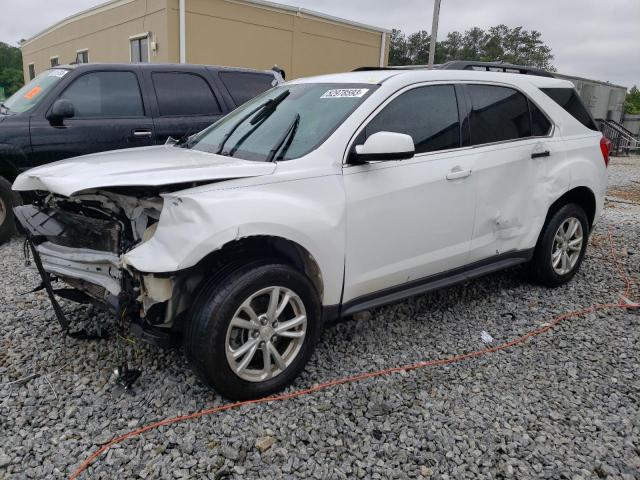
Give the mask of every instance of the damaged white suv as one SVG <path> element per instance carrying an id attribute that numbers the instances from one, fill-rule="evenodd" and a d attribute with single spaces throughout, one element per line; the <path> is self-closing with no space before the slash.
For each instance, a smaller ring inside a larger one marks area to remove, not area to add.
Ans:
<path id="1" fill-rule="evenodd" d="M 285 387 L 300 373 L 311 354 L 325 322 L 521 263 L 528 263 L 536 280 L 554 287 L 570 280 L 580 266 L 589 235 L 603 207 L 608 155 L 606 143 L 568 81 L 528 75 L 445 70 L 421 71 L 382 70 L 300 79 L 272 89 L 184 143 L 95 154 L 28 170 L 15 181 L 13 189 L 32 192 L 33 204 L 15 208 L 59 317 L 66 322 L 53 294 L 76 300 L 97 302 L 114 310 L 117 320 L 147 340 L 182 338 L 185 351 L 200 378 L 226 396 L 238 399 L 264 396 Z M 50 278 L 64 282 L 68 287 L 53 291 Z"/>

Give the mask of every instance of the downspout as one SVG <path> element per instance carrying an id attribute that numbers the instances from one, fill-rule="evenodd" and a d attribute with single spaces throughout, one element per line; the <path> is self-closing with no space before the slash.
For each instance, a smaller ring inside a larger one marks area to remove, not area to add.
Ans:
<path id="1" fill-rule="evenodd" d="M 381 41 L 380 57 L 379 62 L 379 67 L 383 68 L 384 67 L 386 48 L 386 32 L 382 32 Z"/>
<path id="2" fill-rule="evenodd" d="M 186 5 L 186 0 L 179 0 L 179 41 L 180 59 L 180 63 L 182 64 L 186 63 Z"/>

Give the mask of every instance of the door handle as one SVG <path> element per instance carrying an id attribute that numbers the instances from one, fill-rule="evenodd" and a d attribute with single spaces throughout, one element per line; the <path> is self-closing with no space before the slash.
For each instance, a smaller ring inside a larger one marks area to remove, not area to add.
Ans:
<path id="1" fill-rule="evenodd" d="M 137 130 L 133 130 L 133 136 L 137 138 L 150 138 L 152 135 L 152 131 L 147 129 L 135 129 Z"/>
<path id="2" fill-rule="evenodd" d="M 459 167 L 455 167 L 450 173 L 446 175 L 446 179 L 448 180 L 452 180 L 461 179 L 469 176 L 473 173 L 470 169 L 466 170 L 463 170 Z"/>
<path id="3" fill-rule="evenodd" d="M 531 157 L 533 159 L 545 157 L 549 157 L 551 155 L 550 151 L 546 150 L 544 151 L 531 153 Z"/>

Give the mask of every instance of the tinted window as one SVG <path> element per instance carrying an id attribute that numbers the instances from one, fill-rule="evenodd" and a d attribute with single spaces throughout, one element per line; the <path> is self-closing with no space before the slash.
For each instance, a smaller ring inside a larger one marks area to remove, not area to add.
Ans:
<path id="1" fill-rule="evenodd" d="M 83 75 L 74 81 L 59 98 L 68 99 L 75 107 L 75 118 L 102 117 L 108 118 L 121 117 L 131 117 L 144 116 L 143 104 L 137 78 L 133 72 L 96 72 Z"/>
<path id="2" fill-rule="evenodd" d="M 527 137 L 531 136 L 531 130 L 527 98 L 522 94 L 510 88 L 488 85 L 469 85 L 468 89 L 471 97 L 472 109 L 470 117 L 471 140 L 473 145 L 483 144 Z"/>
<path id="3" fill-rule="evenodd" d="M 551 128 L 551 124 L 549 121 L 539 108 L 533 103 L 529 102 L 529 106 L 531 114 L 532 136 L 544 136 L 548 135 Z"/>
<path id="4" fill-rule="evenodd" d="M 244 72 L 220 72 L 219 75 L 224 84 L 236 105 L 241 105 L 263 92 L 269 89 L 273 86 L 274 78 L 272 75 Z"/>
<path id="5" fill-rule="evenodd" d="M 546 88 L 541 90 L 562 107 L 577 120 L 586 127 L 592 130 L 599 130 L 590 114 L 584 105 L 577 93 L 573 88 Z"/>
<path id="6" fill-rule="evenodd" d="M 419 87 L 402 94 L 390 103 L 366 126 L 365 133 L 366 137 L 381 131 L 387 131 L 407 134 L 412 136 L 416 149 L 416 153 L 421 153 L 460 147 L 460 127 L 455 90 L 452 85 L 437 86 Z"/>
<path id="7" fill-rule="evenodd" d="M 152 76 L 161 116 L 215 115 L 221 113 L 220 107 L 211 89 L 205 79 L 198 75 L 187 73 L 170 72 L 166 73 L 156 72 Z"/>

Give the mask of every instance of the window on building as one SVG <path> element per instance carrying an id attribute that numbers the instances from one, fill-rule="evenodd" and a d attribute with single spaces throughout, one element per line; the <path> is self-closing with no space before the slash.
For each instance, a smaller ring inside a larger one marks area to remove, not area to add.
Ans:
<path id="1" fill-rule="evenodd" d="M 215 115 L 221 113 L 220 107 L 208 83 L 201 76 L 189 73 L 171 72 L 153 72 L 152 77 L 161 116 Z"/>
<path id="2" fill-rule="evenodd" d="M 511 88 L 489 85 L 468 85 L 472 106 L 470 121 L 471 139 L 473 145 L 483 144 L 529 137 L 531 136 L 531 126 L 527 99 L 523 94 Z"/>
<path id="3" fill-rule="evenodd" d="M 92 72 L 84 75 L 75 80 L 63 93 L 60 98 L 68 100 L 75 106 L 75 118 L 103 118 L 136 117 L 144 116 L 144 109 L 137 77 L 133 72 Z"/>
<path id="4" fill-rule="evenodd" d="M 35 69 L 35 65 L 33 64 L 29 64 L 28 67 L 29 79 L 32 80 L 35 78 L 36 74 Z"/>
<path id="5" fill-rule="evenodd" d="M 147 36 L 144 37 L 136 38 L 130 40 L 130 54 L 132 63 L 145 63 L 149 62 L 149 40 Z"/>
<path id="6" fill-rule="evenodd" d="M 414 139 L 416 153 L 421 153 L 456 148 L 460 147 L 460 126 L 455 88 L 451 85 L 434 86 L 419 87 L 402 94 L 386 106 L 366 127 L 363 140 L 375 133 L 382 131 L 387 131 L 408 134 Z"/>
<path id="7" fill-rule="evenodd" d="M 82 50 L 77 52 L 76 61 L 77 64 L 89 63 L 89 51 L 87 50 Z"/>
<path id="8" fill-rule="evenodd" d="M 50 60 L 51 67 L 55 67 L 59 65 L 59 58 L 57 57 L 52 57 Z"/>
<path id="9" fill-rule="evenodd" d="M 237 106 L 243 104 L 263 92 L 272 88 L 275 79 L 273 75 L 261 73 L 245 72 L 219 72 L 220 78 Z"/>

